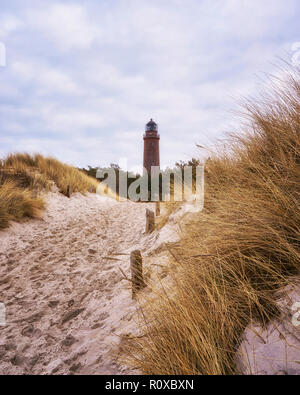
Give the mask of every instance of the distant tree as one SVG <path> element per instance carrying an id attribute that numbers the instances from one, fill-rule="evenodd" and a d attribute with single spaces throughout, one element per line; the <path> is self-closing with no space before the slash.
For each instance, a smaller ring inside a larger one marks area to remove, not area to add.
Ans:
<path id="1" fill-rule="evenodd" d="M 139 178 L 142 176 L 136 173 L 136 174 L 122 170 L 118 164 L 111 163 L 109 167 L 95 167 L 88 166 L 88 168 L 78 169 L 90 176 L 96 178 L 97 172 L 99 168 L 103 170 L 103 171 L 113 169 L 116 173 L 116 189 L 114 192 L 118 194 L 120 193 L 119 182 L 119 175 L 127 176 L 127 192 L 129 187 L 129 186 Z M 178 167 L 182 172 L 182 178 L 184 181 L 184 167 L 189 166 L 193 168 L 193 189 L 195 188 L 196 170 L 197 166 L 201 165 L 201 161 L 197 159 L 193 158 L 188 161 L 178 161 L 173 169 L 168 168 L 161 172 L 159 179 L 159 195 L 161 200 L 165 199 L 162 195 L 162 175 L 165 173 L 175 173 L 178 171 Z M 170 179 L 171 185 L 171 197 L 174 189 L 174 177 L 172 174 Z M 151 195 L 151 175 L 148 179 L 148 183 L 149 199 Z M 125 198 L 128 198 L 128 191 L 126 195 L 127 196 L 121 196 Z M 105 177 L 99 180 L 100 182 L 105 180 Z"/>
<path id="2" fill-rule="evenodd" d="M 113 168 L 116 174 L 116 187 L 114 191 L 117 195 L 118 194 L 120 193 L 119 182 L 119 177 L 120 175 L 127 176 L 127 191 L 131 183 L 138 179 L 140 176 L 139 174 L 135 174 L 131 172 L 125 172 L 125 171 L 121 169 L 119 165 L 114 163 L 111 163 L 109 167 L 94 167 L 88 166 L 88 169 L 83 168 L 78 170 L 82 171 L 86 174 L 94 178 L 97 178 L 97 170 L 100 169 L 104 172 L 109 170 Z M 104 177 L 97 180 L 101 181 L 100 182 L 104 181 L 106 177 Z M 121 197 L 128 198 L 127 194 L 126 196 Z"/>
<path id="3" fill-rule="evenodd" d="M 175 166 L 180 168 L 182 172 L 183 182 L 184 180 L 184 168 L 187 167 L 192 167 L 192 174 L 193 182 L 192 189 L 194 194 L 196 191 L 196 168 L 201 165 L 202 165 L 202 163 L 199 159 L 193 158 L 191 160 L 187 161 L 182 161 L 176 162 Z"/>
<path id="4" fill-rule="evenodd" d="M 203 163 L 198 159 L 192 158 L 192 159 L 186 162 L 184 161 L 180 161 L 175 163 L 175 166 L 180 167 L 182 170 L 185 166 L 189 166 L 195 168 L 198 166 L 199 166 Z"/>
<path id="5" fill-rule="evenodd" d="M 110 167 L 118 170 L 121 170 L 120 166 L 118 164 L 112 163 L 111 162 Z"/>

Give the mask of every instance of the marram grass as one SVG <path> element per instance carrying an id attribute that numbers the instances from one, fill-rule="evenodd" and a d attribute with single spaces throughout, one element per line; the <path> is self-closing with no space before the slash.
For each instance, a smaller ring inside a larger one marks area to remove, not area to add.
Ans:
<path id="1" fill-rule="evenodd" d="M 6 158 L 0 161 L 0 228 L 6 228 L 9 224 L 11 220 L 19 221 L 27 217 L 38 217 L 46 204 L 40 194 L 37 198 L 34 191 L 37 190 L 42 191 L 49 191 L 54 182 L 61 193 L 66 194 L 69 184 L 72 192 L 86 193 L 91 188 L 95 193 L 99 185 L 98 181 L 75 168 L 69 165 L 62 163 L 56 159 L 52 158 L 46 158 L 39 154 L 31 155 L 24 153 L 9 154 Z"/>
<path id="2" fill-rule="evenodd" d="M 239 373 L 235 358 L 243 331 L 253 319 L 265 324 L 278 313 L 274 293 L 287 284 L 292 276 L 299 275 L 300 257 L 300 74 L 296 72 L 287 77 L 287 82 L 271 94 L 265 95 L 262 101 L 246 103 L 246 114 L 249 126 L 239 134 L 233 135 L 225 153 L 215 153 L 206 164 L 205 207 L 202 213 L 195 214 L 192 221 L 184 227 L 180 242 L 172 246 L 172 262 L 171 279 L 161 282 L 142 300 L 141 335 L 130 342 L 127 347 L 127 362 L 146 374 L 200 374 L 219 375 Z"/>

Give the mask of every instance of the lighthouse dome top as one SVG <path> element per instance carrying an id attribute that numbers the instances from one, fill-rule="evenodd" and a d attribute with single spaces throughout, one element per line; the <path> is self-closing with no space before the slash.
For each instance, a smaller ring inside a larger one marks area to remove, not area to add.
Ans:
<path id="1" fill-rule="evenodd" d="M 157 131 L 158 129 L 158 125 L 154 122 L 152 118 L 151 118 L 149 122 L 146 125 L 146 131 Z"/>

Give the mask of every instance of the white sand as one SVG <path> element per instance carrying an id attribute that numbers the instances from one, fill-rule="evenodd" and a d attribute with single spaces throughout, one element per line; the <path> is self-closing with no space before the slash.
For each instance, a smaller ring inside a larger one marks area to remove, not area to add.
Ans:
<path id="1" fill-rule="evenodd" d="M 260 375 L 300 375 L 300 281 L 298 277 L 295 281 L 294 285 L 282 290 L 278 304 L 282 313 L 280 318 L 271 322 L 264 328 L 260 325 L 254 323 L 248 326 L 243 335 L 243 341 L 239 349 L 237 356 L 238 365 L 243 374 Z"/>
<path id="2" fill-rule="evenodd" d="M 132 301 L 129 282 L 123 280 L 119 267 L 130 277 L 129 255 L 115 256 L 119 253 L 127 253 L 137 248 L 142 249 L 148 238 L 143 234 L 145 229 L 145 210 L 149 205 L 126 202 L 119 203 L 111 199 L 89 194 L 86 198 L 77 193 L 69 199 L 57 193 L 51 193 L 47 195 L 48 206 L 42 220 L 31 220 L 22 224 L 15 223 L 7 230 L 0 232 L 0 302 L 5 302 L 7 314 L 5 327 L 0 327 L 0 374 L 129 374 L 135 372 L 115 360 L 120 348 L 123 336 L 138 331 L 134 316 L 137 303 Z M 113 260 L 120 257 L 121 261 Z"/>

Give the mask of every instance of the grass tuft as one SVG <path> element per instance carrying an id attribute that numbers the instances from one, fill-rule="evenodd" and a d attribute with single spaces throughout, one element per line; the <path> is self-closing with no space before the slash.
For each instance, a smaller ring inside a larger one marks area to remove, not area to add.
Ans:
<path id="1" fill-rule="evenodd" d="M 28 189 L 23 189 L 17 186 L 17 185 L 14 181 L 8 180 L 3 183 L 0 187 L 0 229 L 6 228 L 11 220 L 21 221 L 22 219 L 27 217 L 32 218 L 40 216 L 41 210 L 45 208 L 45 204 L 42 198 L 34 198 L 31 191 Z"/>

